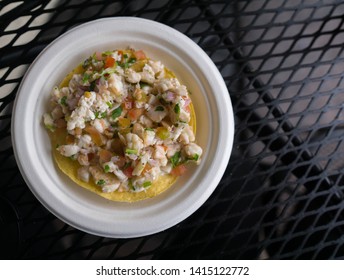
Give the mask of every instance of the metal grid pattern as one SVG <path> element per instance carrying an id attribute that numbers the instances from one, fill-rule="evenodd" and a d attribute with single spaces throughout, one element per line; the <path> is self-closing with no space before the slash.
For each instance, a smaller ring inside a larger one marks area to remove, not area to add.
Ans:
<path id="1" fill-rule="evenodd" d="M 181 1 L 166 0 L 122 1 L 49 0 L 16 2 L 3 0 L 0 15 L 0 177 L 0 254 L 1 258 L 31 259 L 270 259 L 342 259 L 344 255 L 344 212 L 343 195 L 344 139 L 342 135 L 344 122 L 343 102 L 344 80 L 344 26 L 343 22 L 344 2 L 331 0 L 303 0 Z M 236 132 L 233 153 L 225 174 L 216 190 L 207 202 L 189 218 L 172 228 L 152 236 L 130 239 L 110 239 L 89 235 L 66 225 L 51 214 L 34 198 L 21 177 L 14 159 L 10 138 L 11 108 L 21 79 L 26 69 L 43 48 L 59 35 L 76 25 L 95 19 L 110 16 L 137 16 L 162 22 L 184 33 L 201 46 L 209 55 L 221 72 L 230 92 L 236 119 Z"/>

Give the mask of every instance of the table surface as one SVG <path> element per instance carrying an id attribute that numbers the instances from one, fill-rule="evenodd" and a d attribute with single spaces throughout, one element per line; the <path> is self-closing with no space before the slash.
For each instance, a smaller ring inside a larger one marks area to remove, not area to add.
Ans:
<path id="1" fill-rule="evenodd" d="M 0 140 L 0 257 L 6 259 L 302 259 L 342 259 L 344 255 L 344 217 L 343 190 L 344 144 L 343 140 L 344 116 L 343 106 L 344 96 L 344 5 L 343 1 L 311 0 L 175 1 L 171 0 L 115 1 L 80 0 L 66 1 L 13 1 L 3 0 L 0 4 Z M 110 239 L 86 234 L 62 222 L 46 210 L 31 193 L 20 174 L 14 158 L 11 142 L 11 111 L 18 87 L 25 72 L 34 59 L 51 41 L 74 26 L 99 18 L 114 16 L 133 16 L 151 19 L 163 23 L 180 31 L 197 43 L 212 59 L 222 74 L 229 91 L 235 115 L 235 140 L 232 155 L 225 173 L 216 190 L 201 208 L 184 221 L 165 231 L 145 237 L 129 239 Z"/>

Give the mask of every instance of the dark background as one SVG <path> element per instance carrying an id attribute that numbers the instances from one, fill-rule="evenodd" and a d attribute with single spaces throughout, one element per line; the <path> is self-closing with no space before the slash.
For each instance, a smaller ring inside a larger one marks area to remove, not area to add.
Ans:
<path id="1" fill-rule="evenodd" d="M 308 0 L 177 1 L 170 0 L 116 1 L 11 1 L 3 0 L 0 4 L 0 235 L 0 257 L 6 259 L 248 259 L 342 259 L 344 255 L 343 159 L 344 45 L 344 1 Z M 49 213 L 34 197 L 21 177 L 14 159 L 10 138 L 11 109 L 22 76 L 35 58 L 51 41 L 72 27 L 95 19 L 111 16 L 133 16 L 151 19 L 168 25 L 184 33 L 203 48 L 219 69 L 228 87 L 235 114 L 236 130 L 233 152 L 225 174 L 216 190 L 203 206 L 183 222 L 163 232 L 146 237 L 129 239 L 112 239 L 93 236 L 70 227 Z"/>

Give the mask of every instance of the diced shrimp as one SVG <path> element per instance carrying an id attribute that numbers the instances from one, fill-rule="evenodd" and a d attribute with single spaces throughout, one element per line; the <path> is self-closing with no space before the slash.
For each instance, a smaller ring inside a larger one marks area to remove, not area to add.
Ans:
<path id="1" fill-rule="evenodd" d="M 90 174 L 92 175 L 94 182 L 98 185 L 102 187 L 106 185 L 110 185 L 120 183 L 113 175 L 102 172 L 104 171 L 98 166 L 90 166 L 89 169 Z"/>
<path id="2" fill-rule="evenodd" d="M 188 158 L 196 160 L 196 162 L 199 162 L 201 156 L 203 151 L 201 147 L 194 143 L 190 143 L 184 146 L 184 150 Z"/>
<path id="3" fill-rule="evenodd" d="M 62 145 L 57 148 L 57 149 L 63 156 L 68 157 L 72 156 L 76 154 L 80 151 L 80 147 L 76 145 Z"/>
<path id="4" fill-rule="evenodd" d="M 195 137 L 192 128 L 188 125 L 186 125 L 181 134 L 179 138 L 179 141 L 183 143 L 183 144 L 187 144 L 191 142 L 195 141 Z"/>
<path id="5" fill-rule="evenodd" d="M 88 148 L 91 146 L 92 146 L 92 139 L 90 135 L 86 134 L 82 135 L 81 135 L 78 142 L 78 146 L 81 148 L 87 149 Z"/>
<path id="6" fill-rule="evenodd" d="M 124 85 L 122 77 L 114 73 L 112 74 L 111 74 L 108 80 L 108 88 L 111 92 L 115 94 L 115 96 L 122 96 L 124 93 Z"/>
<path id="7" fill-rule="evenodd" d="M 112 173 L 122 182 L 128 180 L 128 177 L 124 174 L 122 170 L 120 170 L 118 166 L 111 161 L 110 161 L 103 164 L 104 170 L 108 173 Z"/>
<path id="8" fill-rule="evenodd" d="M 155 122 L 160 122 L 166 117 L 168 113 L 167 109 L 164 106 L 160 105 L 156 105 L 158 106 L 153 106 L 149 111 L 148 109 L 147 115 L 149 118 Z"/>
<path id="9" fill-rule="evenodd" d="M 162 61 L 157 61 L 149 60 L 148 64 L 150 65 L 155 74 L 156 74 L 163 71 L 164 69 L 164 65 L 160 62 Z"/>
<path id="10" fill-rule="evenodd" d="M 173 88 L 173 82 L 172 84 L 171 79 L 161 79 L 155 83 L 154 86 L 158 91 L 162 93 L 169 90 Z"/>
<path id="11" fill-rule="evenodd" d="M 80 165 L 84 166 L 88 166 L 89 164 L 88 155 L 86 154 L 82 154 L 80 153 L 77 159 Z"/>
<path id="12" fill-rule="evenodd" d="M 74 74 L 70 80 L 68 85 L 71 92 L 73 92 L 81 85 L 82 81 L 82 76 L 79 74 Z"/>
<path id="13" fill-rule="evenodd" d="M 177 86 L 174 90 L 175 93 L 181 96 L 187 96 L 188 94 L 188 93 L 187 89 L 185 85 L 181 85 Z"/>
<path id="14" fill-rule="evenodd" d="M 153 167 L 145 173 L 145 177 L 147 181 L 148 180 L 153 181 L 157 179 L 160 174 L 160 169 L 157 165 L 157 167 Z"/>
<path id="15" fill-rule="evenodd" d="M 117 182 L 113 184 L 108 184 L 103 186 L 102 188 L 102 192 L 106 193 L 110 193 L 116 191 L 120 186 L 120 182 Z"/>
<path id="16" fill-rule="evenodd" d="M 168 161 L 166 157 L 166 152 L 163 146 L 157 145 L 156 144 L 155 149 L 153 154 L 153 158 L 159 161 L 159 163 L 161 166 L 165 166 L 166 165 Z"/>
<path id="17" fill-rule="evenodd" d="M 126 133 L 126 138 L 127 146 L 129 149 L 136 150 L 137 153 L 139 153 L 144 146 L 143 144 L 143 140 L 137 135 L 132 133 L 128 133 L 127 135 Z"/>
<path id="18" fill-rule="evenodd" d="M 152 67 L 147 64 L 145 64 L 144 68 L 143 66 L 143 71 L 139 73 L 141 77 L 141 81 L 151 84 L 153 84 L 155 81 L 155 74 L 152 68 Z"/>
<path id="19" fill-rule="evenodd" d="M 144 170 L 146 165 L 152 154 L 152 150 L 151 149 L 147 149 L 141 156 L 140 160 L 135 167 L 132 173 L 133 176 L 140 176 L 143 171 Z"/>
<path id="20" fill-rule="evenodd" d="M 146 129 L 147 130 L 144 130 L 143 134 L 143 138 L 144 144 L 145 146 L 149 146 L 154 145 L 156 141 L 155 136 L 155 132 L 154 130 L 150 130 Z"/>
<path id="21" fill-rule="evenodd" d="M 167 149 L 166 154 L 168 158 L 170 158 L 177 152 L 181 150 L 181 145 L 179 144 L 169 144 L 171 145 L 167 145 Z"/>
<path id="22" fill-rule="evenodd" d="M 165 166 L 161 166 L 160 169 L 164 172 L 168 174 L 171 173 L 172 169 L 172 164 L 170 163 L 166 164 Z"/>
<path id="23" fill-rule="evenodd" d="M 89 173 L 88 167 L 84 166 L 84 167 L 79 168 L 77 172 L 78 178 L 83 181 L 88 183 L 89 181 L 90 175 L 90 171 Z"/>
<path id="24" fill-rule="evenodd" d="M 141 75 L 133 70 L 134 69 L 128 68 L 125 72 L 125 76 L 126 80 L 130 83 L 136 83 L 140 82 L 141 78 Z"/>
<path id="25" fill-rule="evenodd" d="M 189 122 L 191 117 L 189 111 L 188 113 L 185 109 L 184 111 L 184 108 L 181 108 L 180 111 L 179 116 L 179 120 L 187 123 Z"/>
<path id="26" fill-rule="evenodd" d="M 143 125 L 145 127 L 152 127 L 153 125 L 152 119 L 151 121 L 147 116 L 143 115 L 139 118 L 139 123 Z"/>
<path id="27" fill-rule="evenodd" d="M 102 119 L 96 119 L 92 121 L 91 124 L 91 125 L 99 131 L 99 133 L 103 133 L 106 125 L 105 126 L 105 121 Z"/>
<path id="28" fill-rule="evenodd" d="M 177 141 L 178 137 L 179 138 L 186 126 L 186 124 L 182 123 L 178 123 L 178 126 L 174 127 L 172 131 L 171 132 L 173 141 Z"/>
<path id="29" fill-rule="evenodd" d="M 138 123 L 136 123 L 133 126 L 133 128 L 132 132 L 139 136 L 142 140 L 144 137 L 144 129 L 142 125 Z"/>

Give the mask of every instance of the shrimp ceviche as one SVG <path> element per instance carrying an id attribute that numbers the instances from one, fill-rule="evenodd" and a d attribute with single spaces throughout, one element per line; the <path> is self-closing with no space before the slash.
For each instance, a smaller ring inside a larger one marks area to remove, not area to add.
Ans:
<path id="1" fill-rule="evenodd" d="M 169 188 L 177 178 L 185 173 L 189 164 L 200 164 L 203 149 L 195 143 L 195 133 L 196 121 L 192 103 L 187 87 L 179 82 L 175 75 L 160 62 L 148 58 L 142 50 L 125 49 L 95 53 L 67 75 L 60 85 L 53 88 L 50 101 L 50 111 L 43 116 L 43 121 L 52 141 L 54 158 L 59 168 L 79 185 L 111 200 L 132 202 L 154 196 Z"/>

